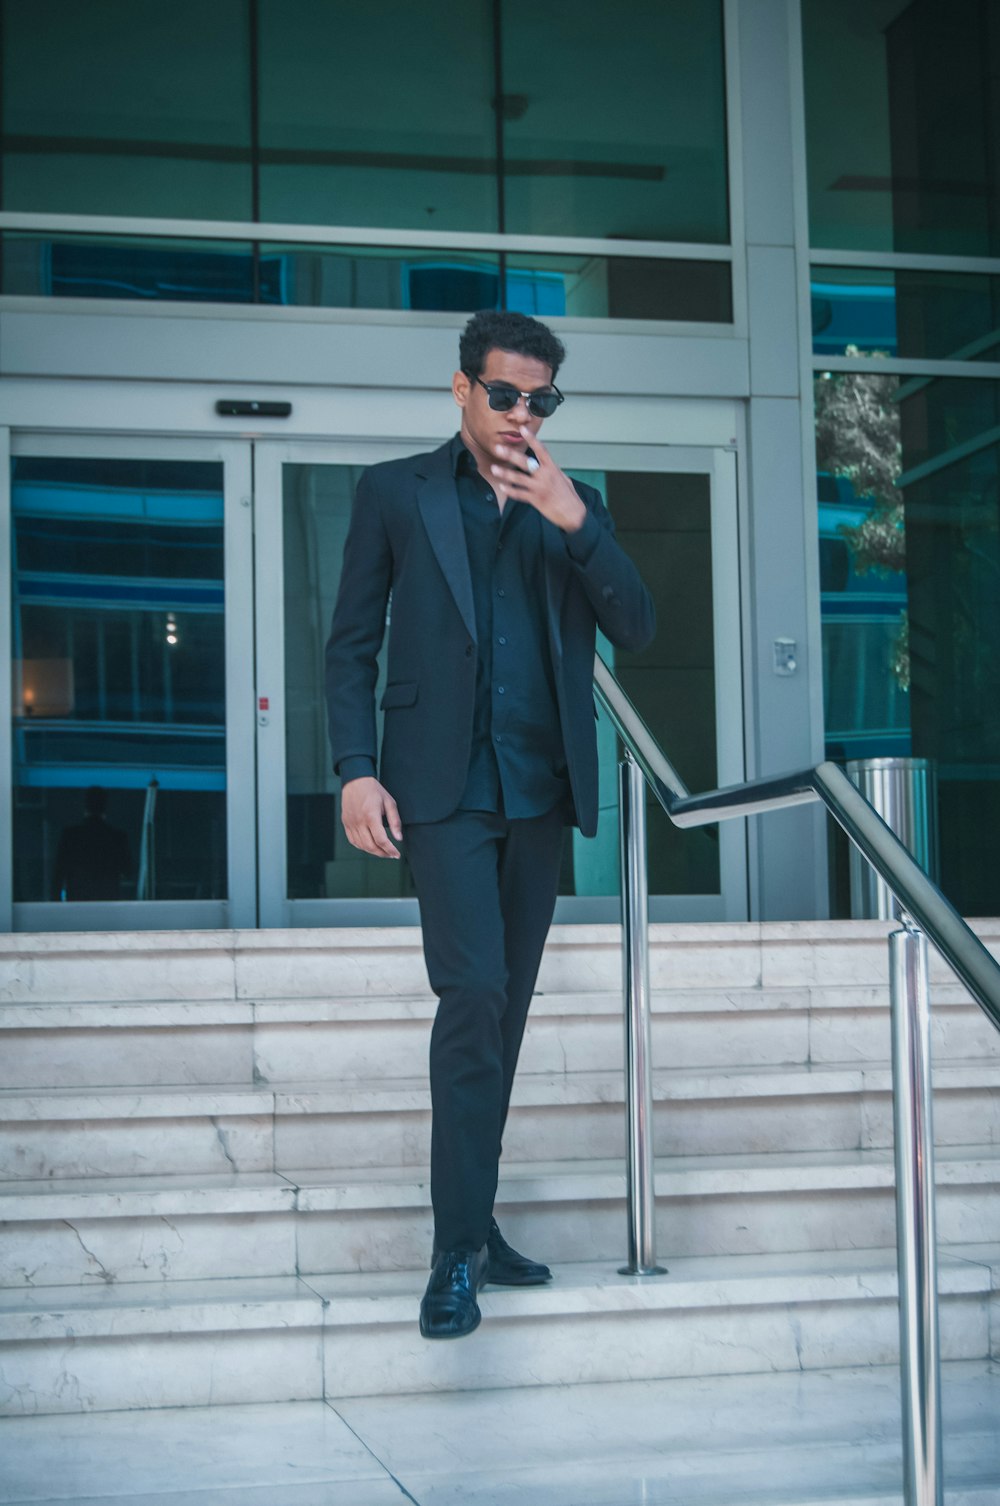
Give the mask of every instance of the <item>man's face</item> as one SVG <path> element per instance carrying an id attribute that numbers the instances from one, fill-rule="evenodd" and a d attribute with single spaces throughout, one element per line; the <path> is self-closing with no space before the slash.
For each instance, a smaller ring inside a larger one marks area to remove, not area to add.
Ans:
<path id="1" fill-rule="evenodd" d="M 481 385 L 462 372 L 457 372 L 453 380 L 453 395 L 462 412 L 461 435 L 481 469 L 496 458 L 496 448 L 500 444 L 523 452 L 529 443 L 519 431 L 525 425 L 532 435 L 538 432 L 544 420 L 530 415 L 524 399 L 519 397 L 516 406 L 505 412 L 494 411 L 489 406 L 488 394 Z M 539 359 L 496 348 L 488 352 L 480 378 L 481 382 L 505 384 L 520 392 L 530 392 L 552 385 L 552 369 Z"/>

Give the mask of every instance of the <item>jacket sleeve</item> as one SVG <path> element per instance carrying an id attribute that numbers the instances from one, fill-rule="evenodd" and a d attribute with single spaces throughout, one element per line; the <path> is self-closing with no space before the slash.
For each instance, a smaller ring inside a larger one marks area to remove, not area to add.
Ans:
<path id="1" fill-rule="evenodd" d="M 629 651 L 638 652 L 648 646 L 655 634 L 655 610 L 652 599 L 635 565 L 616 540 L 613 519 L 594 489 L 576 486 L 588 510 L 584 524 L 576 533 L 566 535 L 566 548 L 574 570 L 593 608 L 599 627 L 615 646 Z"/>
<path id="2" fill-rule="evenodd" d="M 340 585 L 325 655 L 325 688 L 333 768 L 347 779 L 377 770 L 377 735 L 374 696 L 378 670 L 377 658 L 385 632 L 386 610 L 392 578 L 392 557 L 382 515 L 378 490 L 370 472 L 364 472 L 357 488 L 345 547 Z"/>

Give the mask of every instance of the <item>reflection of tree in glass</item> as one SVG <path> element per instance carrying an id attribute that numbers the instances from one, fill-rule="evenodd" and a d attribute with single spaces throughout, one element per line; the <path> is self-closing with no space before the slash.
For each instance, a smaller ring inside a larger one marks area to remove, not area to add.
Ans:
<path id="1" fill-rule="evenodd" d="M 839 525 L 851 553 L 856 574 L 904 572 L 906 563 L 903 499 L 897 483 L 902 467 L 899 409 L 895 399 L 899 378 L 865 373 L 825 373 L 815 382 L 817 469 L 849 480 L 856 497 L 869 505 L 870 511 L 857 526 Z M 891 652 L 891 669 L 902 689 L 909 690 L 910 674 L 907 616 L 904 611 Z M 845 348 L 848 356 L 861 354 L 856 346 Z"/>

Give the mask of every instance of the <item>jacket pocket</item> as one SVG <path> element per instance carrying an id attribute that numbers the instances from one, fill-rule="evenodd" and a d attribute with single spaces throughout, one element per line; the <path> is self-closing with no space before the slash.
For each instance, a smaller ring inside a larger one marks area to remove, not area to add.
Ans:
<path id="1" fill-rule="evenodd" d="M 380 702 L 380 709 L 391 709 L 410 706 L 416 704 L 418 692 L 418 682 L 399 682 L 386 686 Z"/>

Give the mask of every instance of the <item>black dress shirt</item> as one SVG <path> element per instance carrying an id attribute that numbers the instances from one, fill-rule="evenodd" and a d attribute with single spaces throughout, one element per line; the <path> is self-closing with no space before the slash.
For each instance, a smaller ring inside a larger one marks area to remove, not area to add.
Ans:
<path id="1" fill-rule="evenodd" d="M 568 796 L 569 786 L 549 648 L 540 516 L 531 506 L 509 498 L 501 512 L 491 483 L 479 474 L 474 458 L 457 435 L 452 450 L 471 575 L 477 639 L 477 670 L 472 746 L 468 779 L 458 808 L 491 811 L 502 809 L 511 820 L 544 814 Z"/>

